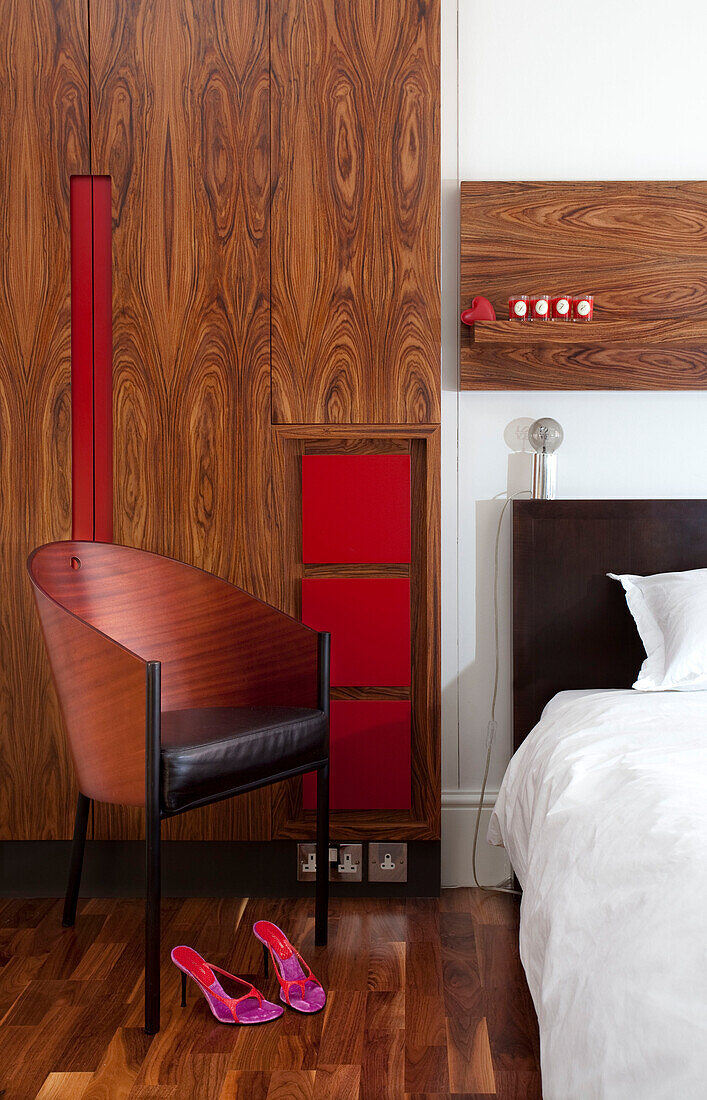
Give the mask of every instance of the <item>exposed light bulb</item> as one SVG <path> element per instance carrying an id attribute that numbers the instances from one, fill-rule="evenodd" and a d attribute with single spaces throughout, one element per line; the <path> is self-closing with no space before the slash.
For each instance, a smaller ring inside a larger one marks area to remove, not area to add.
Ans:
<path id="1" fill-rule="evenodd" d="M 535 453 L 533 460 L 533 474 L 532 495 L 533 499 L 554 499 L 556 494 L 557 472 L 557 458 L 555 453 L 563 441 L 564 435 L 563 430 L 559 423 L 552 418 L 541 418 L 533 422 L 528 430 L 528 440 Z"/>
<path id="2" fill-rule="evenodd" d="M 528 430 L 528 439 L 532 447 L 537 453 L 546 454 L 554 454 L 563 441 L 564 435 L 562 427 L 555 419 L 547 417 L 538 419 L 532 423 Z"/>

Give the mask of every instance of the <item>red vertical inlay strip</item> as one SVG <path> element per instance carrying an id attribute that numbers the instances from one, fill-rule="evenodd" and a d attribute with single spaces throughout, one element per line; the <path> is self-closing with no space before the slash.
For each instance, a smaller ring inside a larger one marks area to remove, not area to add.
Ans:
<path id="1" fill-rule="evenodd" d="M 109 176 L 94 176 L 92 180 L 93 190 L 93 446 L 94 468 L 94 537 L 96 541 L 112 542 L 113 520 L 113 444 L 112 421 L 112 242 L 111 181 Z"/>
<path id="2" fill-rule="evenodd" d="M 72 534 L 75 539 L 112 541 L 112 325 L 111 260 L 111 198 L 109 177 L 73 176 L 70 183 L 71 239 L 71 357 L 72 459 Z"/>
<path id="3" fill-rule="evenodd" d="M 93 375 L 92 228 L 92 193 L 91 178 L 86 176 L 73 176 L 70 182 L 71 294 L 71 398 L 72 420 L 72 534 L 75 539 L 91 540 L 94 536 L 93 410 Z"/>

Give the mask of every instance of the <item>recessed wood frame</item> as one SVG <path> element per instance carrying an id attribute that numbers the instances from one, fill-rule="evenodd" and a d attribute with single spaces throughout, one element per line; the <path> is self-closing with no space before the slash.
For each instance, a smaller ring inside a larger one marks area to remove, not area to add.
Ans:
<path id="1" fill-rule="evenodd" d="M 461 308 L 466 308 L 476 294 L 490 298 L 500 322 L 473 326 L 461 325 L 461 389 L 680 390 L 707 388 L 707 181 L 594 182 L 464 182 L 461 186 Z M 585 324 L 561 322 L 518 323 L 514 330 L 501 322 L 508 317 L 508 297 L 514 293 L 594 293 L 594 321 Z"/>
<path id="2" fill-rule="evenodd" d="M 440 544 L 439 428 L 426 425 L 386 426 L 355 426 L 290 425 L 277 427 L 273 433 L 274 557 L 282 565 L 278 572 L 279 591 L 273 593 L 272 601 L 290 614 L 300 616 L 301 585 L 304 569 L 301 558 L 301 455 L 309 453 L 411 453 L 412 559 L 410 568 L 411 608 L 412 797 L 410 811 L 370 810 L 331 812 L 331 836 L 338 840 L 358 840 L 380 837 L 382 829 L 389 840 L 439 840 L 441 793 L 440 748 L 439 548 Z M 271 788 L 273 812 L 272 833 L 273 839 L 306 839 L 314 835 L 314 813 L 302 810 L 301 780 L 294 780 Z M 391 688 L 370 689 L 338 688 L 336 698 L 391 698 Z M 332 567 L 332 575 L 341 576 L 340 567 Z"/>

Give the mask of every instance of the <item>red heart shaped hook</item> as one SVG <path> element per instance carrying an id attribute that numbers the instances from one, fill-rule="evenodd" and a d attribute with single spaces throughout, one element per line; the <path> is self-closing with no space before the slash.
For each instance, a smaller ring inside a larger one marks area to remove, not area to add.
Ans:
<path id="1" fill-rule="evenodd" d="M 464 310 L 461 314 L 461 321 L 466 324 L 470 325 L 479 320 L 495 320 L 496 316 L 494 308 L 490 301 L 486 298 L 482 296 L 478 296 L 473 299 L 471 308 Z"/>

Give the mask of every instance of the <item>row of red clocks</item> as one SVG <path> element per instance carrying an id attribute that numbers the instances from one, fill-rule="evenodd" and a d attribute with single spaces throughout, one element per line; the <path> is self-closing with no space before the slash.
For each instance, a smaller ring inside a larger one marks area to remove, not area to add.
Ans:
<path id="1" fill-rule="evenodd" d="M 593 316 L 593 295 L 570 296 L 562 295 L 551 296 L 544 294 L 530 297 L 526 295 L 516 295 L 509 297 L 508 303 L 509 319 L 523 321 L 569 320 L 590 321 Z"/>
<path id="2" fill-rule="evenodd" d="M 533 296 L 521 295 L 512 295 L 508 301 L 509 319 L 521 321 L 571 320 L 582 321 L 591 321 L 593 317 L 594 295 L 586 294 L 578 296 L 541 294 Z M 483 296 L 478 296 L 473 299 L 472 306 L 461 313 L 462 322 L 469 325 L 481 320 L 496 320 L 495 310 L 491 302 Z"/>

